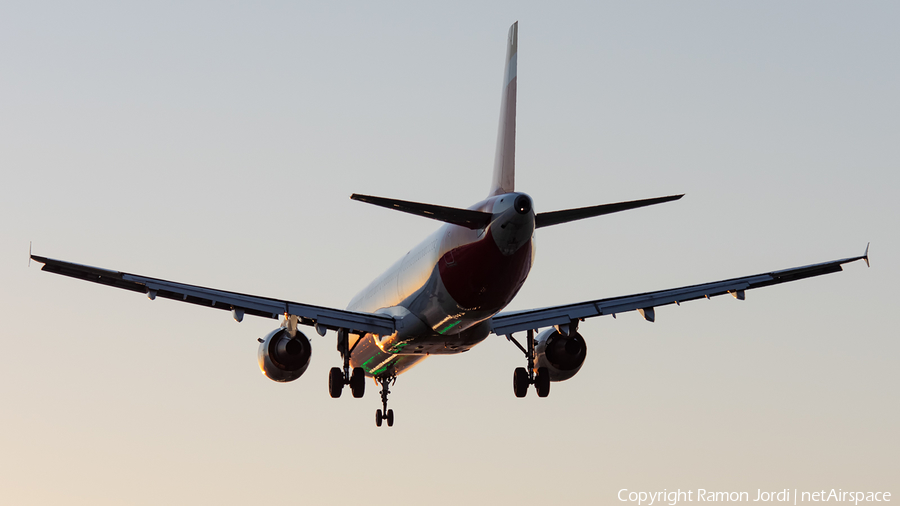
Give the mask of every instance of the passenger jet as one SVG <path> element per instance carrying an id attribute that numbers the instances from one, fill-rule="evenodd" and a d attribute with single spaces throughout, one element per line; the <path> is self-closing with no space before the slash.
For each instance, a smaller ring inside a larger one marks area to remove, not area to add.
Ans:
<path id="1" fill-rule="evenodd" d="M 842 264 L 868 258 L 868 249 L 860 256 L 697 285 L 516 312 L 502 312 L 524 285 L 535 259 L 535 230 L 586 218 L 679 200 L 684 194 L 548 212 L 535 212 L 531 197 L 515 190 L 515 153 L 517 77 L 517 22 L 509 30 L 501 97 L 499 129 L 491 184 L 487 198 L 464 209 L 364 195 L 352 194 L 351 199 L 440 221 L 441 227 L 398 260 L 352 299 L 345 310 L 208 288 L 93 267 L 32 255 L 32 259 L 43 264 L 42 270 L 145 294 L 151 301 L 158 297 L 229 311 L 238 323 L 247 315 L 281 320 L 281 326 L 259 339 L 258 364 L 264 375 L 277 382 L 291 382 L 304 374 L 311 360 L 311 342 L 297 327 L 309 326 L 322 336 L 333 330 L 343 365 L 330 369 L 327 386 L 331 397 L 338 398 L 346 385 L 356 399 L 364 396 L 367 376 L 380 387 L 382 407 L 376 410 L 375 425 L 394 425 L 394 411 L 388 408 L 388 394 L 397 377 L 432 354 L 462 354 L 493 334 L 504 336 L 524 354 L 525 366 L 514 369 L 513 386 L 515 396 L 524 398 L 532 384 L 539 398 L 548 396 L 551 383 L 567 380 L 579 371 L 586 357 L 587 343 L 578 332 L 578 324 L 587 318 L 636 311 L 647 321 L 654 322 L 656 307 L 727 294 L 743 301 L 747 290 L 840 271 Z M 525 332 L 524 344 L 513 334 Z"/>

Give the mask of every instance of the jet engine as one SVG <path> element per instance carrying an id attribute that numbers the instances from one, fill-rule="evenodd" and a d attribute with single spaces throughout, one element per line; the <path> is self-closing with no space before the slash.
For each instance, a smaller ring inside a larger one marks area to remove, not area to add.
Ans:
<path id="1" fill-rule="evenodd" d="M 258 361 L 261 371 L 270 379 L 277 382 L 289 382 L 297 379 L 305 372 L 309 364 L 311 356 L 311 343 L 303 333 L 297 331 L 293 339 L 286 328 L 279 328 L 267 334 L 265 338 L 260 340 L 260 345 L 258 353 Z"/>
<path id="2" fill-rule="evenodd" d="M 535 368 L 546 367 L 549 372 L 550 380 L 555 382 L 567 380 L 575 375 L 583 365 L 587 350 L 586 343 L 580 334 L 573 332 L 571 336 L 565 336 L 561 334 L 553 327 L 540 333 L 535 339 Z"/>

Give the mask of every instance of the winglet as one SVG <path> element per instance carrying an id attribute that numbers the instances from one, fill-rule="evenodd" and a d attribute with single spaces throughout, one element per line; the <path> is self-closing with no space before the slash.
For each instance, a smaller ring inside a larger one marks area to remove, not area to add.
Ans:
<path id="1" fill-rule="evenodd" d="M 868 255 L 869 247 L 870 243 L 867 243 L 867 246 L 863 256 L 864 261 L 865 260 L 867 267 L 871 267 L 870 266 Z"/>
<path id="2" fill-rule="evenodd" d="M 30 265 L 32 257 L 32 241 L 29 241 L 29 250 L 28 267 L 30 267 Z"/>

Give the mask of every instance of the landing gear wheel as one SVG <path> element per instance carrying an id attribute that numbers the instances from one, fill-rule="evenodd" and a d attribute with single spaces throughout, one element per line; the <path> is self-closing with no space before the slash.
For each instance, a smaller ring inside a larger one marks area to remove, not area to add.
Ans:
<path id="1" fill-rule="evenodd" d="M 515 396 L 519 398 L 525 397 L 527 393 L 529 384 L 529 378 L 526 369 L 522 367 L 517 367 L 514 371 L 513 385 Z"/>
<path id="2" fill-rule="evenodd" d="M 381 427 L 383 419 L 382 410 L 377 408 L 375 417 L 376 425 L 377 427 Z M 389 424 L 390 426 L 390 421 Z"/>
<path id="3" fill-rule="evenodd" d="M 540 367 L 535 377 L 535 387 L 538 396 L 543 398 L 548 396 L 550 392 L 550 378 L 548 369 L 545 367 Z"/>
<path id="4" fill-rule="evenodd" d="M 394 418 L 394 413 L 392 409 L 388 409 L 386 419 L 388 427 L 392 427 L 393 426 Z"/>
<path id="5" fill-rule="evenodd" d="M 329 393 L 332 398 L 340 398 L 344 384 L 344 380 L 343 371 L 339 368 L 335 367 L 330 369 L 328 386 L 329 388 Z"/>
<path id="6" fill-rule="evenodd" d="M 358 368 L 354 368 L 350 380 L 350 388 L 354 398 L 363 398 L 365 391 L 365 374 L 362 368 L 356 367 Z"/>

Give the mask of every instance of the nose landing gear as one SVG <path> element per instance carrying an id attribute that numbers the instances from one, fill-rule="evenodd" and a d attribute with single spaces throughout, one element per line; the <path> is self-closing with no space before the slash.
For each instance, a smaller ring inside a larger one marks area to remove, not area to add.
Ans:
<path id="1" fill-rule="evenodd" d="M 375 417 L 376 426 L 381 427 L 383 420 L 387 422 L 388 427 L 393 426 L 394 418 L 393 410 L 387 408 L 388 398 L 390 391 L 389 386 L 396 382 L 396 376 L 389 376 L 381 378 L 375 377 L 376 382 L 381 386 L 381 396 L 383 409 L 377 409 Z"/>

